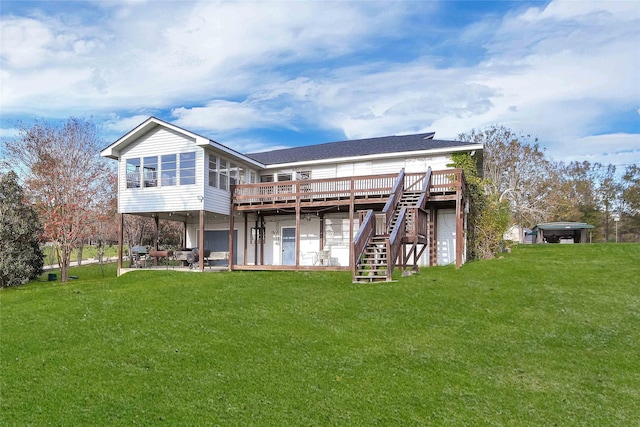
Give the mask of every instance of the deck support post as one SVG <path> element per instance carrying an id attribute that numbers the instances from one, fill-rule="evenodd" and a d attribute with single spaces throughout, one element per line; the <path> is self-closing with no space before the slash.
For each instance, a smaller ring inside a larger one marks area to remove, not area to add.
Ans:
<path id="1" fill-rule="evenodd" d="M 461 190 L 458 190 L 458 194 L 456 200 L 456 238 L 455 240 L 456 244 L 456 259 L 455 263 L 457 269 L 461 267 L 463 262 L 464 238 L 464 217 L 463 200 Z"/>
<path id="2" fill-rule="evenodd" d="M 248 213 L 244 211 L 244 240 L 243 261 L 244 259 L 243 264 L 247 264 L 248 246 L 248 235 L 249 237 L 248 228 Z"/>
<path id="3" fill-rule="evenodd" d="M 299 187 L 300 186 L 296 185 L 296 194 L 295 217 L 295 228 L 296 232 L 295 237 L 295 266 L 297 267 L 301 264 L 299 263 L 300 259 L 300 212 L 301 214 Z"/>
<path id="4" fill-rule="evenodd" d="M 261 233 L 262 235 L 261 230 L 259 227 L 259 214 L 256 218 L 255 225 L 254 247 L 254 265 L 258 265 L 258 243 L 262 244 L 261 241 L 262 240 Z M 246 258 L 244 264 L 247 265 Z"/>
<path id="5" fill-rule="evenodd" d="M 260 216 L 260 231 L 259 231 L 261 235 L 260 254 L 260 265 L 264 265 L 264 248 L 266 237 L 266 227 L 265 223 L 264 216 Z"/>
<path id="6" fill-rule="evenodd" d="M 233 255 L 235 248 L 234 234 L 235 222 L 235 210 L 232 204 L 230 215 L 229 238 L 229 251 L 228 270 L 231 271 L 233 270 Z"/>
<path id="7" fill-rule="evenodd" d="M 428 244 L 429 246 L 429 266 L 437 266 L 437 210 L 432 206 L 429 210 L 429 240 Z"/>
<path id="8" fill-rule="evenodd" d="M 324 250 L 324 235 L 325 229 L 324 218 L 324 214 L 322 213 L 318 215 L 320 219 L 319 230 L 319 250 Z"/>
<path id="9" fill-rule="evenodd" d="M 349 207 L 349 259 L 350 260 L 349 265 L 351 269 L 355 272 L 356 265 L 357 263 L 355 259 L 354 236 L 354 191 L 355 183 L 353 178 L 350 180 L 351 184 L 350 198 Z"/>
<path id="10" fill-rule="evenodd" d="M 154 221 L 155 225 L 154 236 L 154 251 L 158 252 L 159 236 L 159 216 L 156 214 L 154 214 Z M 153 260 L 154 267 L 158 267 L 158 257 L 154 257 L 154 262 Z"/>
<path id="11" fill-rule="evenodd" d="M 118 256 L 117 267 L 118 271 L 117 274 L 119 277 L 122 267 L 123 250 L 124 230 L 124 215 L 122 212 L 119 219 L 118 242 Z"/>
<path id="12" fill-rule="evenodd" d="M 199 239 L 198 237 L 199 243 L 199 269 L 201 272 L 204 271 L 204 211 L 205 210 L 201 209 L 199 215 Z"/>
<path id="13" fill-rule="evenodd" d="M 187 240 L 187 229 L 188 223 L 187 225 L 187 220 L 186 218 L 184 222 L 183 220 L 183 230 L 182 243 L 182 247 L 185 248 L 186 248 Z"/>

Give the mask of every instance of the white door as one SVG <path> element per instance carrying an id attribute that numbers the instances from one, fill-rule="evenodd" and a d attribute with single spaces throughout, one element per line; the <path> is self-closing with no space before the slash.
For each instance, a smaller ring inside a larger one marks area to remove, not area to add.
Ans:
<path id="1" fill-rule="evenodd" d="M 296 231 L 295 227 L 283 227 L 281 230 L 282 265 L 295 265 L 296 259 Z"/>
<path id="2" fill-rule="evenodd" d="M 456 227 L 455 210 L 451 209 L 452 210 L 438 210 L 437 215 L 437 265 L 447 265 L 455 262 Z"/>

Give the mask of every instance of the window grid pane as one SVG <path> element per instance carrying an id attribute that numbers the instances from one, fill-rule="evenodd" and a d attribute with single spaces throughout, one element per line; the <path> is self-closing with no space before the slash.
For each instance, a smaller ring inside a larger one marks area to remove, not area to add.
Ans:
<path id="1" fill-rule="evenodd" d="M 143 157 L 143 169 L 144 183 L 144 187 L 157 187 L 158 156 L 154 156 L 152 157 Z"/>
<path id="2" fill-rule="evenodd" d="M 180 153 L 180 165 L 179 163 L 180 171 L 180 185 L 188 185 L 195 184 L 195 152 L 190 152 L 188 153 Z"/>
<path id="3" fill-rule="evenodd" d="M 174 153 L 169 155 L 163 155 L 161 158 L 161 178 L 162 176 L 161 185 L 164 186 L 171 186 L 176 185 L 176 156 Z"/>
<path id="4" fill-rule="evenodd" d="M 140 166 L 140 158 L 126 159 L 126 184 L 127 188 L 140 188 L 141 179 L 140 175 L 141 171 Z"/>

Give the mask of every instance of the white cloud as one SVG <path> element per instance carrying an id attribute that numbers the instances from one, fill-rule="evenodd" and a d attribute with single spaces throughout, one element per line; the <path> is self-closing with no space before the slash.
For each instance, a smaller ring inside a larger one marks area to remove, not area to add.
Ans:
<path id="1" fill-rule="evenodd" d="M 127 133 L 135 128 L 143 122 L 149 118 L 149 115 L 143 114 L 141 115 L 136 115 L 128 117 L 122 118 L 116 115 L 112 115 L 104 121 L 102 126 L 104 130 L 110 133 L 114 133 L 120 135 Z"/>
<path id="2" fill-rule="evenodd" d="M 218 132 L 223 132 L 250 127 L 256 128 L 265 127 L 272 127 L 280 125 L 284 126 L 287 122 L 280 112 L 261 112 L 254 106 L 247 102 L 243 103 L 220 100 L 208 102 L 204 107 L 185 108 L 185 107 L 176 108 L 172 110 L 172 116 L 175 117 L 174 123 L 179 126 L 190 129 L 212 129 Z"/>
<path id="3" fill-rule="evenodd" d="M 622 170 L 626 164 L 638 163 L 631 160 L 640 158 L 640 135 L 636 134 L 629 134 L 617 133 L 615 134 L 595 135 L 562 142 L 553 146 L 549 151 L 550 156 L 557 159 L 562 159 L 567 162 L 574 161 L 581 161 L 585 160 L 593 163 L 598 162 L 604 164 L 610 164 L 619 165 Z"/>
<path id="4" fill-rule="evenodd" d="M 301 129 L 307 126 L 341 131 L 349 138 L 436 130 L 438 138 L 451 138 L 460 133 L 498 123 L 539 136 L 543 144 L 558 155 L 569 156 L 575 143 L 603 154 L 598 144 L 584 143 L 589 135 L 608 132 L 606 116 L 640 109 L 640 8 L 637 2 L 575 2 L 553 1 L 543 6 L 508 13 L 501 18 L 493 15 L 444 37 L 456 37 L 462 47 L 484 48 L 485 56 L 471 66 L 446 66 L 428 56 L 393 60 L 396 52 L 390 52 L 387 59 L 368 59 L 367 52 L 379 49 L 378 44 L 402 37 L 413 37 L 416 51 L 429 55 L 429 44 L 405 20 L 414 11 L 410 3 L 344 2 L 281 2 L 160 2 L 128 1 L 95 4 L 103 14 L 99 23 L 67 12 L 52 16 L 32 14 L 28 17 L 2 16 L 1 106 L 3 115 L 36 114 L 50 116 L 107 114 L 105 128 L 125 133 L 146 118 L 146 111 L 170 110 L 178 125 L 212 136 L 223 133 L 233 138 L 235 131 L 260 128 Z M 243 145 L 260 147 L 266 144 L 238 139 Z M 437 2 L 428 3 L 437 19 Z M 364 59 L 357 66 L 351 57 Z M 627 138 L 610 137 L 613 143 Z M 128 110 L 133 117 L 120 117 Z"/>

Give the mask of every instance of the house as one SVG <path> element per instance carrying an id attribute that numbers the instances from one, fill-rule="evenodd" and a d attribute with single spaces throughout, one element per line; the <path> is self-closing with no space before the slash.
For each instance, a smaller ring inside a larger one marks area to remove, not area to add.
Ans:
<path id="1" fill-rule="evenodd" d="M 118 161 L 118 212 L 121 216 L 121 228 L 124 214 L 149 216 L 158 219 L 184 222 L 185 240 L 190 248 L 228 253 L 228 269 L 328 269 L 352 271 L 354 281 L 390 280 L 394 267 L 416 270 L 421 266 L 455 263 L 458 268 L 465 260 L 465 235 L 467 202 L 463 171 L 448 166 L 454 153 L 469 153 L 482 162 L 482 144 L 436 140 L 433 133 L 373 138 L 336 142 L 257 153 L 240 153 L 217 142 L 153 117 L 151 117 L 104 149 L 101 155 Z M 202 271 L 206 264 L 201 256 L 198 266 Z M 120 260 L 119 273 L 125 271 Z M 122 230 L 119 249 L 122 254 Z"/>

